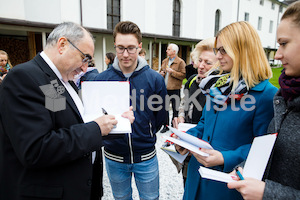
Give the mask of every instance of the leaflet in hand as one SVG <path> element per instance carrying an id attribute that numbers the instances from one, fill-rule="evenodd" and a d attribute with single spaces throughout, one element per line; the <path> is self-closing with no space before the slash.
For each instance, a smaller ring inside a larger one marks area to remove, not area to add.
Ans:
<path id="1" fill-rule="evenodd" d="M 132 132 L 130 120 L 121 116 L 125 112 L 129 110 L 130 102 L 129 91 L 130 93 L 129 82 L 125 81 L 83 81 L 82 84 L 82 99 L 84 107 L 84 114 L 82 117 L 85 123 L 92 121 L 99 117 L 103 115 L 102 107 L 106 110 L 108 114 L 114 115 L 118 123 L 115 128 L 114 127 L 110 133 L 130 133 Z"/>
<path id="2" fill-rule="evenodd" d="M 182 155 L 176 152 L 175 147 L 175 145 L 173 144 L 168 143 L 170 142 L 166 142 L 161 148 L 161 149 L 172 157 L 180 163 L 183 163 L 184 159 L 185 160 L 189 153 L 187 153 L 184 155 Z M 169 145 L 166 145 L 167 144 Z"/>
<path id="3" fill-rule="evenodd" d="M 200 155 L 204 156 L 208 156 L 210 155 L 200 150 L 199 148 L 209 149 L 213 149 L 213 148 L 209 143 L 194 136 L 193 136 L 181 131 L 169 126 L 168 128 L 176 135 L 180 138 L 177 139 L 173 137 L 165 136 L 164 136 L 166 139 L 180 146 L 199 154 Z"/>
<path id="4" fill-rule="evenodd" d="M 276 139 L 277 138 L 277 134 L 270 134 L 262 136 L 256 137 L 255 137 L 248 156 L 246 160 L 245 165 L 243 171 L 243 177 L 247 177 L 254 178 L 260 180 L 262 180 L 263 175 L 270 156 Z M 209 169 L 204 167 L 200 167 L 199 170 L 200 175 L 204 178 L 215 180 L 228 183 L 229 182 L 236 181 L 232 179 L 233 176 L 229 174 L 215 170 Z"/>

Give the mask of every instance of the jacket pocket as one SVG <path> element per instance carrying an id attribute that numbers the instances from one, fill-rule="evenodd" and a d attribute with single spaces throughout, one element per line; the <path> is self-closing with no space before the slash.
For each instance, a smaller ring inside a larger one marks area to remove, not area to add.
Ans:
<path id="1" fill-rule="evenodd" d="M 50 186 L 32 185 L 22 185 L 20 189 L 20 195 L 23 197 L 30 197 L 41 198 L 58 199 L 62 199 L 63 193 L 63 187 L 55 186 Z"/>

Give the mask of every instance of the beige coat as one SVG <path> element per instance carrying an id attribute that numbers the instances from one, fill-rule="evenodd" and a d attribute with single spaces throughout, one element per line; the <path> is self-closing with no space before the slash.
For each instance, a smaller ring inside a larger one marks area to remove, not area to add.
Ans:
<path id="1" fill-rule="evenodd" d="M 181 89 L 182 85 L 182 81 L 185 77 L 186 72 L 185 68 L 186 64 L 184 60 L 183 60 L 177 56 L 176 57 L 170 67 L 170 68 L 174 70 L 174 71 L 169 74 L 167 86 L 167 90 L 176 90 Z M 164 71 L 166 75 L 166 68 L 168 64 L 169 60 L 169 58 L 167 58 L 162 61 L 162 64 L 160 72 L 163 71 Z"/>

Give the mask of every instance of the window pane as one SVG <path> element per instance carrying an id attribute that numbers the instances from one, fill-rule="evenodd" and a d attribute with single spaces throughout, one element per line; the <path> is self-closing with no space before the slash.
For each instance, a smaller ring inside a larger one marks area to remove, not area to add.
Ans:
<path id="1" fill-rule="evenodd" d="M 112 30 L 112 18 L 113 17 L 109 16 L 107 18 L 107 29 Z"/>
<path id="2" fill-rule="evenodd" d="M 113 28 L 114 28 L 116 24 L 120 22 L 120 17 L 118 16 L 114 16 L 113 19 Z"/>
<path id="3" fill-rule="evenodd" d="M 113 9 L 113 15 L 120 15 L 120 11 L 119 6 L 115 6 L 114 4 Z"/>
<path id="4" fill-rule="evenodd" d="M 112 9 L 111 0 L 107 0 L 107 15 L 111 15 L 112 13 Z"/>

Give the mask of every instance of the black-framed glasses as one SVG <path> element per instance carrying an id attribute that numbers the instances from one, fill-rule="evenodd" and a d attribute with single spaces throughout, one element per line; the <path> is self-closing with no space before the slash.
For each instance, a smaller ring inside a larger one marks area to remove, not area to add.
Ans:
<path id="1" fill-rule="evenodd" d="M 123 54 L 126 49 L 129 54 L 133 54 L 137 52 L 137 49 L 140 47 L 127 47 L 127 48 L 120 46 L 114 46 L 114 48 L 115 48 L 117 53 L 119 54 Z"/>
<path id="2" fill-rule="evenodd" d="M 84 63 L 91 63 L 92 62 L 92 58 L 91 55 L 87 54 L 85 54 L 78 48 L 68 39 L 67 40 L 68 42 L 81 53 L 84 57 L 85 58 L 81 61 Z"/>
<path id="3" fill-rule="evenodd" d="M 214 53 L 216 56 L 218 52 L 220 52 L 222 56 L 223 55 L 227 54 L 226 50 L 222 47 L 218 47 L 220 48 L 213 48 Z"/>

